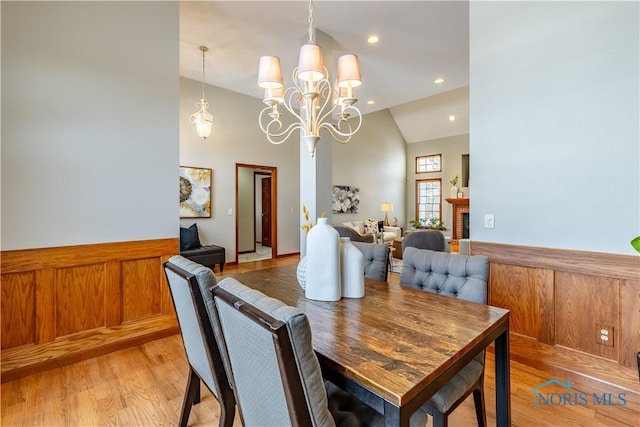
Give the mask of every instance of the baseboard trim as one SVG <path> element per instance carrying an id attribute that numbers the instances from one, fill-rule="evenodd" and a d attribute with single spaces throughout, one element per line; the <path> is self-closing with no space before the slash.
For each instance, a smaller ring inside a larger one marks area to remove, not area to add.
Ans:
<path id="1" fill-rule="evenodd" d="M 2 351 L 2 362 L 1 379 L 2 383 L 47 370 L 64 366 L 101 355 L 135 346 L 179 333 L 179 328 L 175 316 L 171 315 L 157 316 L 130 324 L 79 333 L 59 338 L 52 342 L 38 345 L 27 345 Z"/>
<path id="2" fill-rule="evenodd" d="M 625 368 L 613 361 L 564 347 L 556 346 L 551 346 L 538 342 L 532 338 L 510 332 L 510 360 L 553 374 L 560 381 L 570 380 L 573 388 L 585 393 L 611 393 L 616 394 L 624 392 L 627 396 L 627 408 L 636 410 L 640 412 L 640 382 L 636 370 Z M 590 375 L 594 370 L 598 371 L 598 376 Z M 488 350 L 494 352 L 493 345 Z"/>

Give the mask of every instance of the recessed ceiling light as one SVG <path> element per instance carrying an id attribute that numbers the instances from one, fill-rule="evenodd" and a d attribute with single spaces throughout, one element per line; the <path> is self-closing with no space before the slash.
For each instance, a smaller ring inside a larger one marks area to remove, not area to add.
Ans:
<path id="1" fill-rule="evenodd" d="M 368 43 L 371 44 L 377 44 L 379 41 L 380 40 L 378 36 L 376 35 L 370 35 L 367 40 Z"/>
<path id="2" fill-rule="evenodd" d="M 368 100 L 367 103 L 368 105 L 372 105 L 376 103 L 375 102 L 374 100 Z"/>
<path id="3" fill-rule="evenodd" d="M 450 115 L 449 118 L 450 121 L 452 122 L 456 120 L 456 119 L 455 115 Z"/>
<path id="4" fill-rule="evenodd" d="M 434 80 L 435 85 L 436 84 L 442 84 L 444 81 L 444 79 L 440 77 L 439 77 Z"/>

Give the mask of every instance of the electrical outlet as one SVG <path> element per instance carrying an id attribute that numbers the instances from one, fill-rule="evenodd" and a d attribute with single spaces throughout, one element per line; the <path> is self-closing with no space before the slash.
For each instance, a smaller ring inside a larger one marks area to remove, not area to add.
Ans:
<path id="1" fill-rule="evenodd" d="M 614 327 L 609 325 L 599 324 L 595 324 L 595 340 L 597 344 L 599 344 L 610 347 L 614 347 Z"/>
<path id="2" fill-rule="evenodd" d="M 494 215 L 492 214 L 485 214 L 484 219 L 484 227 L 487 228 L 493 229 L 495 227 L 494 220 Z"/>

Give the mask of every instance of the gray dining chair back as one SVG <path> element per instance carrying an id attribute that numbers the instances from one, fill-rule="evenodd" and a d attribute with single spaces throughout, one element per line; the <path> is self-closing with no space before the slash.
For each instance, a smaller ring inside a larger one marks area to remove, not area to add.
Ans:
<path id="1" fill-rule="evenodd" d="M 225 278 L 213 290 L 215 309 L 214 321 L 218 322 L 221 344 L 243 425 L 252 426 L 384 426 L 384 418 L 372 409 L 323 378 L 317 357 L 313 349 L 311 329 L 307 318 L 303 312 L 242 284 L 233 278 Z M 425 426 L 426 418 L 420 410 L 411 420 L 413 425 Z"/>
<path id="2" fill-rule="evenodd" d="M 362 252 L 364 264 L 364 277 L 382 281 L 387 281 L 390 261 L 390 248 L 383 244 L 379 244 L 358 242 L 352 242 L 352 244 Z"/>
<path id="3" fill-rule="evenodd" d="M 216 310 L 216 318 L 219 324 L 231 378 L 239 409 L 244 425 L 284 426 L 289 425 L 333 425 L 319 364 L 312 349 L 310 327 L 304 314 L 299 310 L 245 286 L 233 278 L 225 278 L 213 292 Z"/>
<path id="4" fill-rule="evenodd" d="M 405 236 L 402 243 L 403 259 L 406 248 L 411 247 L 419 249 L 425 249 L 444 252 L 446 249 L 446 243 L 444 235 L 440 231 L 434 230 L 417 230 L 419 231 L 414 231 Z"/>
<path id="5" fill-rule="evenodd" d="M 232 426 L 235 413 L 235 399 L 228 380 L 214 330 L 215 325 L 210 321 L 213 310 L 213 300 L 210 289 L 215 286 L 217 281 L 212 270 L 180 256 L 174 256 L 164 263 L 164 269 L 180 328 L 183 342 L 189 365 L 189 374 L 179 422 L 179 426 L 186 426 L 192 406 L 200 401 L 200 380 L 204 383 L 220 404 L 220 426 Z"/>
<path id="6" fill-rule="evenodd" d="M 487 304 L 489 261 L 486 256 L 478 255 L 472 256 L 407 247 L 403 255 L 403 267 L 400 279 L 401 285 L 436 293 L 477 303 Z M 482 351 L 457 374 L 437 391 L 422 408 L 427 413 L 432 416 L 434 427 L 447 426 L 447 416 L 473 392 L 478 426 L 486 426 L 486 414 L 483 385 L 484 379 L 484 351 Z"/>

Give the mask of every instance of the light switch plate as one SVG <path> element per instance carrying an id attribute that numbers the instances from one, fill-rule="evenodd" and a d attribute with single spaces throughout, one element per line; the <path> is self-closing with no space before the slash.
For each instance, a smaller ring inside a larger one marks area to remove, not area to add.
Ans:
<path id="1" fill-rule="evenodd" d="M 493 229 L 495 227 L 494 220 L 494 215 L 492 214 L 485 214 L 484 219 L 484 227 L 487 228 Z"/>

